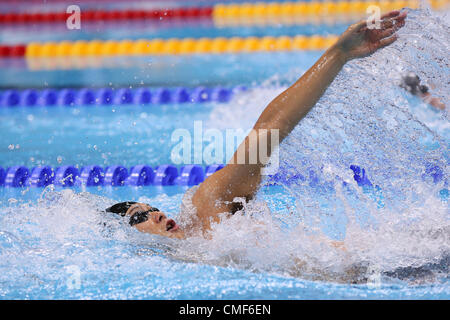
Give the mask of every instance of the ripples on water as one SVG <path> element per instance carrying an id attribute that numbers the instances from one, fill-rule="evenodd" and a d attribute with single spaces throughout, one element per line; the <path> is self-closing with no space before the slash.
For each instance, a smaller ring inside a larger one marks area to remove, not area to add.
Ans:
<path id="1" fill-rule="evenodd" d="M 448 114 L 436 111 L 400 90 L 397 84 L 403 72 L 413 71 L 432 87 L 432 93 L 449 106 L 449 33 L 448 16 L 436 16 L 426 11 L 410 12 L 406 25 L 400 32 L 400 39 L 393 45 L 367 58 L 348 63 L 316 106 L 280 147 L 281 172 L 285 178 L 284 191 L 275 195 L 262 195 L 247 205 L 244 214 L 238 214 L 213 227 L 210 239 L 193 237 L 185 241 L 174 241 L 137 233 L 118 217 L 97 213 L 114 201 L 87 193 L 44 191 L 39 202 L 17 203 L 14 199 L 1 204 L 0 252 L 1 282 L 0 295 L 26 297 L 26 288 L 32 287 L 36 296 L 51 297 L 66 286 L 65 268 L 69 265 L 78 265 L 96 289 L 80 297 L 103 297 L 106 291 L 116 293 L 107 297 L 122 298 L 142 281 L 152 278 L 162 297 L 171 296 L 163 284 L 181 267 L 194 268 L 184 262 L 198 262 L 259 272 L 334 282 L 390 282 L 402 279 L 409 283 L 447 281 L 450 240 L 448 203 L 441 190 L 447 188 L 449 135 Z M 267 103 L 295 76 L 279 75 L 266 83 L 267 88 L 251 90 L 238 96 L 226 106 L 217 106 L 210 120 L 209 126 L 228 128 L 231 122 L 237 127 L 249 128 Z M 175 213 L 181 200 L 181 195 L 140 199 Z M 356 164 L 366 169 L 374 188 L 361 188 L 353 181 L 349 164 Z M 429 175 L 424 174 L 427 163 L 442 168 L 443 178 L 435 184 Z M 344 241 L 345 251 L 330 245 L 328 238 Z M 306 179 L 287 179 L 301 173 Z M 122 280 L 124 276 L 133 283 Z"/>

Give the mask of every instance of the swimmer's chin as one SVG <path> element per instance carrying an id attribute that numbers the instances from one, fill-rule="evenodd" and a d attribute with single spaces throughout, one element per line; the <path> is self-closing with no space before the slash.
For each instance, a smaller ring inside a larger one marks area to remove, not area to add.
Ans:
<path id="1" fill-rule="evenodd" d="M 183 239 L 187 238 L 186 237 L 184 231 L 177 225 L 176 229 L 165 232 L 168 234 L 166 236 L 170 238 Z"/>

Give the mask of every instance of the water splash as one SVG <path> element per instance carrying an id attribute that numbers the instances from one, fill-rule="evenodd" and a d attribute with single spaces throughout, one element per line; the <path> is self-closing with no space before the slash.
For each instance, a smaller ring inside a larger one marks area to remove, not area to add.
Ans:
<path id="1" fill-rule="evenodd" d="M 297 207 L 288 224 L 301 226 L 305 231 L 285 232 L 268 214 L 263 218 L 270 227 L 270 239 L 261 240 L 260 235 L 251 228 L 241 228 L 252 224 L 243 217 L 235 217 L 215 228 L 212 244 L 204 249 L 202 258 L 208 261 L 227 261 L 231 264 L 240 263 L 264 270 L 281 268 L 287 271 L 295 259 L 300 260 L 301 271 L 319 277 L 328 272 L 339 278 L 359 269 L 354 275 L 367 279 L 374 272 L 386 272 L 436 263 L 445 265 L 450 251 L 450 220 L 447 201 L 440 196 L 448 189 L 448 113 L 436 111 L 398 87 L 401 77 L 406 72 L 414 72 L 432 88 L 431 93 L 449 106 L 449 68 L 448 64 L 449 36 L 448 14 L 437 15 L 426 9 L 409 12 L 406 26 L 399 32 L 400 38 L 395 44 L 368 57 L 348 63 L 315 107 L 280 147 L 281 172 L 284 177 L 302 175 L 305 179 L 285 179 L 284 189 L 296 199 Z M 211 117 L 211 125 L 232 124 L 237 127 L 251 127 L 264 106 L 285 86 L 268 89 L 256 89 L 240 96 Z M 312 233 L 321 236 L 324 232 L 324 220 L 346 224 L 346 230 L 331 230 L 331 234 L 343 241 L 346 251 L 317 248 L 327 242 L 313 240 L 304 234 Z M 373 187 L 362 189 L 352 179 L 351 163 L 366 168 Z M 438 166 L 441 170 L 439 179 L 431 177 L 429 168 Z M 242 236 L 237 232 L 230 233 L 230 228 L 242 230 Z M 233 116 L 237 121 L 222 121 Z M 269 178 L 265 184 L 272 184 Z"/>

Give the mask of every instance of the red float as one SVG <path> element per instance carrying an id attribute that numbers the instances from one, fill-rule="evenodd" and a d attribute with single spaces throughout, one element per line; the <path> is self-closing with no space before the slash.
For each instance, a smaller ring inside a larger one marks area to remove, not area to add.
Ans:
<path id="1" fill-rule="evenodd" d="M 81 11 L 81 19 L 88 21 L 116 21 L 140 19 L 163 19 L 180 18 L 185 19 L 203 17 L 211 17 L 213 9 L 212 7 L 191 7 L 187 8 L 176 8 L 145 10 L 113 10 L 109 11 L 101 10 L 97 10 Z M 48 13 L 12 13 L 0 14 L 0 24 L 24 24 L 47 23 L 51 23 L 65 21 L 69 15 L 64 12 L 52 12 Z"/>

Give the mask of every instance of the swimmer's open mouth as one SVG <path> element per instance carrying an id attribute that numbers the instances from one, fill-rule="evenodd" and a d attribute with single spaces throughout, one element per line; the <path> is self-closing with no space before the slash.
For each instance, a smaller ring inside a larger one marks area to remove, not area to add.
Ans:
<path id="1" fill-rule="evenodd" d="M 166 231 L 172 231 L 172 232 L 177 230 L 179 227 L 173 219 L 169 219 L 166 224 Z"/>

